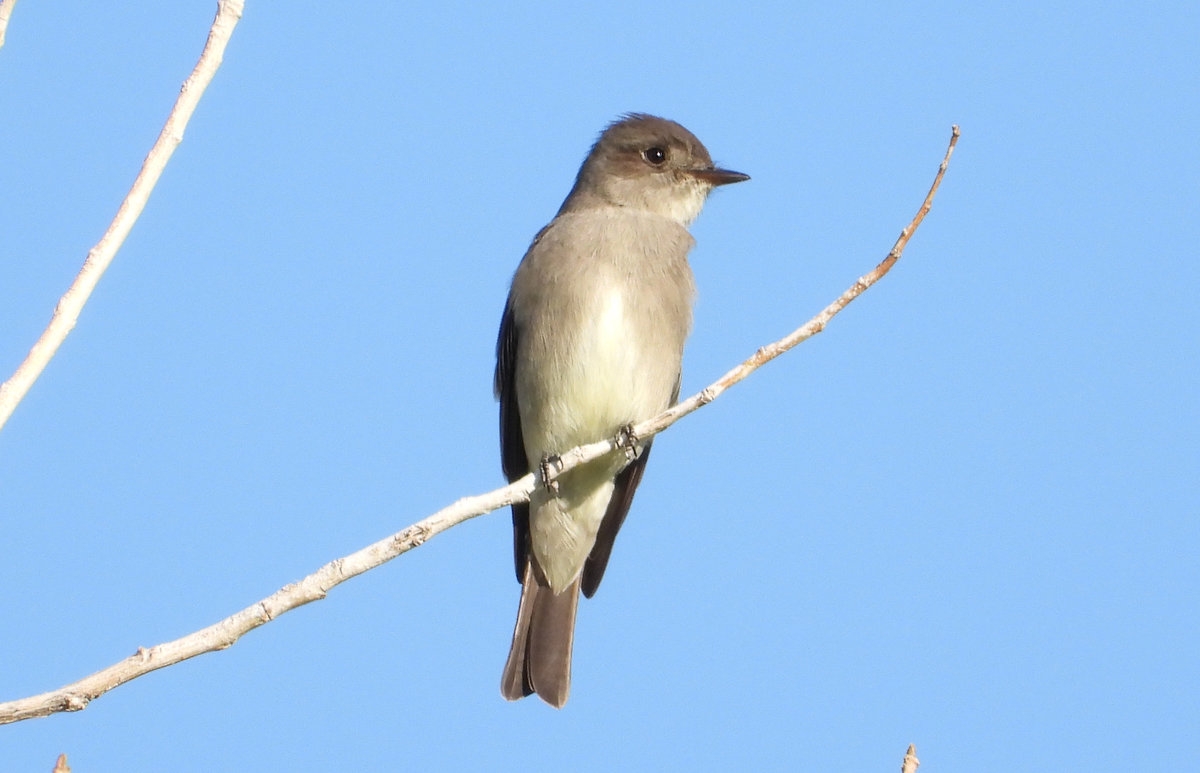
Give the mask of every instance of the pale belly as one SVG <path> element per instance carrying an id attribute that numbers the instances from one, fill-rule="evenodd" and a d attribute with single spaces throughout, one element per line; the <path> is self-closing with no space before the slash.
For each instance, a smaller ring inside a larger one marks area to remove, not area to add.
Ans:
<path id="1" fill-rule="evenodd" d="M 652 416 L 668 405 L 678 367 L 678 354 L 663 350 L 654 337 L 649 339 L 636 329 L 639 322 L 619 292 L 613 290 L 597 298 L 567 353 L 559 356 L 550 389 L 542 392 L 542 403 L 537 420 L 530 422 L 524 405 L 522 411 L 527 454 L 534 465 L 546 454 L 559 454 L 581 444 L 614 437 L 624 425 Z M 623 450 L 565 474 L 560 480 L 557 497 L 540 487 L 531 498 L 530 525 L 533 550 L 553 589 L 561 590 L 577 577 L 591 549 L 613 491 L 613 479 L 626 461 Z"/>

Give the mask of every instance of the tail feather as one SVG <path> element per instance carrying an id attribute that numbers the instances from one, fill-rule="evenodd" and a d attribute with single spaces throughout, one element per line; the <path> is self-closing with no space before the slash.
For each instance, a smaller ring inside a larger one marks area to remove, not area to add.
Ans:
<path id="1" fill-rule="evenodd" d="M 580 587 L 578 578 L 557 594 L 536 576 L 531 560 L 526 565 L 519 608 L 510 651 L 502 677 L 501 692 L 507 700 L 516 700 L 536 692 L 544 701 L 557 708 L 564 706 L 569 694 L 573 637 Z"/>

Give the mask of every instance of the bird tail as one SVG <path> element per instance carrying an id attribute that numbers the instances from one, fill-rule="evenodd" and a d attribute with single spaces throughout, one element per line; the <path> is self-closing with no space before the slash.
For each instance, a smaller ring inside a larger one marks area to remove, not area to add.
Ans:
<path id="1" fill-rule="evenodd" d="M 535 574 L 532 557 L 526 564 L 517 619 L 510 652 L 503 672 L 501 690 L 507 700 L 514 701 L 536 692 L 545 701 L 558 709 L 565 705 L 569 694 L 573 637 L 580 587 L 579 577 L 557 594 Z"/>

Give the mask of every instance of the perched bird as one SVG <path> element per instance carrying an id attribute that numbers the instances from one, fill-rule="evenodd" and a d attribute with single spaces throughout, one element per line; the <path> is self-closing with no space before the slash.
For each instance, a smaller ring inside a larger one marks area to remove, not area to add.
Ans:
<path id="1" fill-rule="evenodd" d="M 632 424 L 661 412 L 678 400 L 683 344 L 690 330 L 694 282 L 686 257 L 695 240 L 687 230 L 714 187 L 749 179 L 747 175 L 715 167 L 707 150 L 691 132 L 675 122 L 644 114 L 630 114 L 606 127 L 582 164 L 573 187 L 553 220 L 537 234 L 514 275 L 499 331 L 494 386 L 499 401 L 502 468 L 511 482 L 581 444 L 619 436 Z M 616 537 L 645 468 L 651 444 L 627 436 L 627 447 L 560 475 L 552 486 L 539 485 L 528 503 L 512 505 L 516 574 L 523 588 L 511 648 L 502 678 L 502 695 L 512 701 L 534 693 L 560 709 L 568 699 L 574 626 L 580 590 L 591 598 L 600 583 Z"/>

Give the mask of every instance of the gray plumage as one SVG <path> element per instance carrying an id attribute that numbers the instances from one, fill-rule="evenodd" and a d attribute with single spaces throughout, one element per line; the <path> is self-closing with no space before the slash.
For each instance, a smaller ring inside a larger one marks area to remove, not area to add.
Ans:
<path id="1" fill-rule="evenodd" d="M 664 410 L 677 400 L 684 342 L 690 329 L 694 282 L 686 257 L 694 242 L 687 230 L 714 186 L 749 179 L 743 174 L 715 168 L 705 147 L 684 126 L 656 117 L 633 113 L 607 127 L 592 148 L 556 217 L 536 236 L 514 276 L 498 337 L 495 388 L 499 401 L 503 469 L 510 481 L 523 476 L 545 459 L 584 443 L 617 436 L 621 429 Z M 540 485 L 527 504 L 513 506 L 515 568 L 523 589 L 511 648 L 502 679 L 502 694 L 512 701 L 534 692 L 557 708 L 568 700 L 574 623 L 580 590 L 591 598 L 602 579 L 614 541 L 645 468 L 650 443 L 638 443 L 632 463 L 621 450 L 559 476 L 557 494 Z"/>

